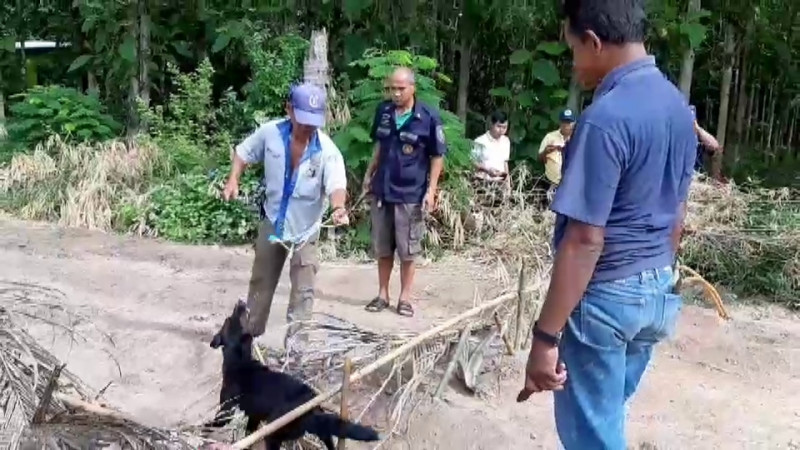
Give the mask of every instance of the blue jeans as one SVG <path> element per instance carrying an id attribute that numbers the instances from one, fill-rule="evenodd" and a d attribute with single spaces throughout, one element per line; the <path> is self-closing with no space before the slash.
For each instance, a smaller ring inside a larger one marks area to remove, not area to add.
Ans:
<path id="1" fill-rule="evenodd" d="M 625 430 L 626 402 L 633 395 L 650 360 L 654 344 L 673 333 L 682 305 L 682 298 L 672 292 L 677 278 L 671 267 L 646 271 L 630 277 L 613 281 L 590 283 L 582 300 L 572 313 L 565 328 L 559 349 L 560 357 L 567 367 L 568 377 L 564 390 L 554 392 L 555 416 L 558 435 L 565 450 L 626 450 Z"/>

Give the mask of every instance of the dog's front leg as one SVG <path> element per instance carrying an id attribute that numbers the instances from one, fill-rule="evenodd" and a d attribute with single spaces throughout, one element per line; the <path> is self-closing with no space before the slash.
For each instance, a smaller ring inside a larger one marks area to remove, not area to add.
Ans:
<path id="1" fill-rule="evenodd" d="M 261 420 L 256 419 L 252 417 L 248 417 L 246 428 L 248 436 L 258 430 Z M 268 444 L 265 440 L 261 440 L 251 446 L 249 450 L 274 450 L 271 443 Z M 273 447 L 277 450 L 280 450 L 280 442 L 277 447 Z"/>
<path id="2" fill-rule="evenodd" d="M 321 439 L 327 450 L 335 450 L 335 448 L 334 443 L 332 438 L 329 434 L 328 436 L 322 437 L 320 436 Z M 341 439 L 343 438 L 338 438 Z"/>

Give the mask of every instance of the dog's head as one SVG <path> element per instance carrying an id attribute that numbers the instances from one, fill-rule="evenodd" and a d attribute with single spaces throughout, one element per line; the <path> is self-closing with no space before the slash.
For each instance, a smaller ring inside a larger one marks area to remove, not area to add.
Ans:
<path id="1" fill-rule="evenodd" d="M 246 341 L 252 341 L 252 336 L 246 330 L 247 325 L 249 318 L 249 313 L 246 302 L 239 300 L 236 304 L 230 316 L 226 318 L 219 331 L 213 337 L 209 345 L 215 349 L 222 347 L 224 349 L 242 344 Z"/>

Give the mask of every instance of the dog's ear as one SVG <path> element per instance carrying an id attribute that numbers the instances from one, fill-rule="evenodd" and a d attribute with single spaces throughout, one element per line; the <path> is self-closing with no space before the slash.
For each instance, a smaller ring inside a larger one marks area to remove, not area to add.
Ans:
<path id="1" fill-rule="evenodd" d="M 213 337 L 210 343 L 210 347 L 214 349 L 218 349 L 219 347 L 223 346 L 224 342 L 223 337 L 218 333 L 213 336 Z"/>

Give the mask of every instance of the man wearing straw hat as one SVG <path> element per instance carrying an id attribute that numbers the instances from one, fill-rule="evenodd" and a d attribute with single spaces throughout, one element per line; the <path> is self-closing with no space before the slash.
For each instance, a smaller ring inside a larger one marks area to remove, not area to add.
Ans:
<path id="1" fill-rule="evenodd" d="M 346 173 L 341 153 L 330 137 L 319 129 L 325 125 L 326 95 L 324 89 L 308 83 L 293 87 L 290 91 L 286 107 L 288 118 L 274 120 L 262 125 L 252 134 L 236 147 L 232 168 L 222 196 L 228 201 L 238 195 L 240 176 L 248 164 L 264 163 L 265 200 L 264 206 L 265 217 L 259 228 L 248 294 L 248 306 L 250 310 L 249 330 L 255 337 L 264 333 L 269 316 L 275 291 L 286 259 L 290 256 L 289 265 L 291 288 L 286 318 L 288 326 L 286 340 L 298 331 L 299 321 L 309 320 L 313 308 L 315 277 L 319 267 L 317 243 L 323 214 L 329 201 L 333 210 L 332 219 L 334 225 L 348 224 L 348 215 L 345 209 L 346 189 Z"/>
<path id="2" fill-rule="evenodd" d="M 560 441 L 566 450 L 600 449 L 619 450 L 627 449 L 625 433 L 626 404 L 636 390 L 649 363 L 655 344 L 673 334 L 683 300 L 674 291 L 677 275 L 672 269 L 684 220 L 697 143 L 692 116 L 682 94 L 656 66 L 654 57 L 648 55 L 643 42 L 646 32 L 645 0 L 564 0 L 565 36 L 573 55 L 573 71 L 583 87 L 594 90 L 593 102 L 581 115 L 564 153 L 563 176 L 550 209 L 557 213 L 553 242 L 556 249 L 550 285 L 534 329 L 524 385 L 517 400 L 523 401 L 534 392 L 554 391 L 555 421 Z"/>

